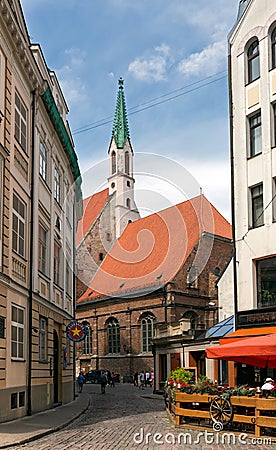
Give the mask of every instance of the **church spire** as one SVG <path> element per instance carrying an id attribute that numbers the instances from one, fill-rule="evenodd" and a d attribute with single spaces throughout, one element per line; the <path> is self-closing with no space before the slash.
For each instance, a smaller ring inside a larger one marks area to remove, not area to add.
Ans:
<path id="1" fill-rule="evenodd" d="M 117 97 L 115 116 L 113 125 L 112 136 L 113 136 L 117 146 L 117 148 L 123 148 L 126 141 L 129 136 L 128 120 L 127 119 L 126 106 L 124 92 L 123 87 L 124 81 L 121 77 L 118 81 L 119 89 Z"/>

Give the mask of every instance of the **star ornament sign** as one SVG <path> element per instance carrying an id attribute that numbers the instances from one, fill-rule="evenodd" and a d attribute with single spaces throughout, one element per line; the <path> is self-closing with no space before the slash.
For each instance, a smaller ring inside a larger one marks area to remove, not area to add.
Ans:
<path id="1" fill-rule="evenodd" d="M 82 324 L 78 322 L 74 321 L 69 324 L 66 329 L 67 337 L 71 340 L 75 342 L 79 342 L 83 340 L 86 337 L 87 331 L 86 327 Z"/>

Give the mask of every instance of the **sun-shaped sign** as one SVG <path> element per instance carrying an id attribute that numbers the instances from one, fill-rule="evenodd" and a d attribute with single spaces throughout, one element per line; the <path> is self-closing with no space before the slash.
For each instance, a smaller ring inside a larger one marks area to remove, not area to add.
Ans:
<path id="1" fill-rule="evenodd" d="M 82 341 L 85 337 L 87 333 L 87 331 L 86 327 L 82 324 L 78 322 L 74 321 L 69 324 L 66 329 L 67 337 L 71 340 L 75 342 L 77 342 Z"/>

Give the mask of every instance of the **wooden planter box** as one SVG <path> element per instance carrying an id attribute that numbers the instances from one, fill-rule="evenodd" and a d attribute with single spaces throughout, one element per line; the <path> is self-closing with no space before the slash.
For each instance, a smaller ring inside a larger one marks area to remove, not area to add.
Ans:
<path id="1" fill-rule="evenodd" d="M 256 437 L 261 435 L 261 427 L 265 427 L 276 428 L 276 417 L 270 417 L 270 411 L 276 411 L 276 398 L 263 399 L 256 396 L 252 397 L 240 396 L 231 396 L 230 401 L 234 408 L 241 407 L 245 408 L 244 413 L 234 412 L 232 422 L 244 423 L 253 425 Z M 217 395 L 203 394 L 188 394 L 176 391 L 174 397 L 175 403 L 169 403 L 169 412 L 171 413 L 176 425 L 180 425 L 182 417 L 187 418 L 204 419 L 211 420 L 210 413 L 210 404 L 212 400 Z"/>

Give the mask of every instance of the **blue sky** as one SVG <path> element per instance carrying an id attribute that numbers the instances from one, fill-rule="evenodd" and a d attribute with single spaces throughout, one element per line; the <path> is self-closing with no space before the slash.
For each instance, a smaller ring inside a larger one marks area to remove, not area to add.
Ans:
<path id="1" fill-rule="evenodd" d="M 21 0 L 31 41 L 41 45 L 48 67 L 56 72 L 70 110 L 69 120 L 81 169 L 84 176 L 83 191 L 85 197 L 93 193 L 85 176 L 89 169 L 106 158 L 111 135 L 117 91 L 117 81 L 120 76 L 124 77 L 131 140 L 135 154 L 142 153 L 153 153 L 176 161 L 197 180 L 207 198 L 230 220 L 230 178 L 227 71 L 227 35 L 236 20 L 239 0 L 75 0 Z M 183 199 L 169 187 L 164 186 L 164 195 L 170 191 L 170 201 L 175 204 Z M 156 180 L 152 179 L 149 185 L 156 190 Z M 103 172 L 103 182 L 107 176 L 107 167 Z M 142 180 L 138 178 L 137 187 L 141 186 Z M 168 176 L 172 181 L 174 175 L 172 171 Z"/>

